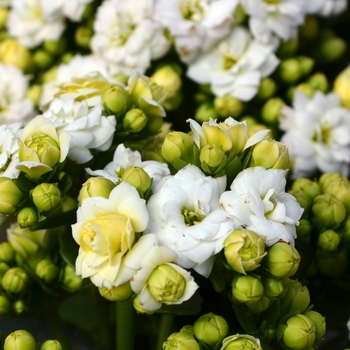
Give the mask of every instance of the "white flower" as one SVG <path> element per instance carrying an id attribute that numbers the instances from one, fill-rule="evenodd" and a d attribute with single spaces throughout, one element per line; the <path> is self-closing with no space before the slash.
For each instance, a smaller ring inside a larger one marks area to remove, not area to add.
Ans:
<path id="1" fill-rule="evenodd" d="M 137 70 L 143 74 L 150 65 L 152 60 L 160 58 L 165 55 L 170 48 L 170 42 L 165 36 L 163 26 L 152 19 L 153 9 L 153 1 L 139 0 L 133 2 L 120 0 L 105 0 L 98 9 L 94 25 L 94 29 L 95 33 L 91 40 L 91 48 L 93 53 L 103 58 L 108 64 L 111 69 L 112 73 L 122 73 L 129 75 L 132 70 Z"/>
<path id="2" fill-rule="evenodd" d="M 220 204 L 233 218 L 238 224 L 261 235 L 266 241 L 266 245 L 270 246 L 279 241 L 284 241 L 294 245 L 294 238 L 296 238 L 296 230 L 295 225 L 299 225 L 299 220 L 302 214 L 303 210 L 293 196 L 284 192 L 285 191 L 286 181 L 285 177 L 287 170 L 282 170 L 266 169 L 262 167 L 248 168 L 239 173 L 233 182 L 230 187 L 231 191 L 224 192 L 220 198 Z"/>
<path id="3" fill-rule="evenodd" d="M 268 76 L 274 71 L 279 62 L 273 53 L 272 47 L 253 40 L 247 30 L 243 27 L 236 26 L 231 32 L 229 36 L 224 39 L 208 52 L 200 55 L 197 60 L 190 65 L 186 75 L 199 84 L 210 84 L 211 89 L 215 95 L 219 96 L 230 95 L 244 101 L 248 101 L 254 97 L 258 90 L 261 78 Z"/>
<path id="4" fill-rule="evenodd" d="M 166 26 L 174 37 L 175 43 L 175 47 L 181 60 L 186 63 L 192 62 L 202 50 L 205 52 L 211 49 L 215 44 L 229 33 L 234 24 L 233 14 L 237 4 L 237 0 L 174 0 L 170 1 L 166 0 L 158 0 L 156 3 L 154 16 Z"/>
<path id="5" fill-rule="evenodd" d="M 97 170 L 93 171 L 89 169 L 86 170 L 90 175 L 106 177 L 115 183 L 120 179 L 125 170 L 134 167 L 139 167 L 143 169 L 153 180 L 152 188 L 164 177 L 170 174 L 167 164 L 156 161 L 142 161 L 141 154 L 137 151 L 133 151 L 129 148 L 125 148 L 124 144 L 120 144 L 115 151 L 113 161 L 106 165 L 106 167 L 102 170 Z"/>
<path id="6" fill-rule="evenodd" d="M 100 151 L 104 151 L 108 150 L 112 143 L 116 124 L 116 120 L 114 116 L 102 116 L 103 108 L 101 104 L 89 109 L 86 101 L 78 102 L 71 100 L 65 101 L 56 97 L 50 104 L 47 111 L 43 113 L 44 117 L 51 119 L 58 130 L 66 130 L 71 136 L 68 158 L 79 164 L 83 164 L 92 159 L 92 155 L 89 149 L 96 149 Z"/>
<path id="7" fill-rule="evenodd" d="M 313 98 L 310 98 L 300 91 L 294 94 L 293 108 L 289 107 L 285 107 L 282 111 L 283 115 L 280 120 L 280 127 L 285 133 L 281 139 L 289 149 L 289 155 L 293 162 L 293 178 L 302 177 L 308 177 L 315 173 L 317 169 L 323 172 L 339 172 L 346 176 L 349 176 L 350 152 L 350 111 L 340 106 L 339 96 L 335 94 L 330 94 L 326 95 L 319 91 L 316 92 Z"/>
<path id="8" fill-rule="evenodd" d="M 57 2 L 61 1 L 62 5 L 62 11 L 65 17 L 69 18 L 71 20 L 76 22 L 81 20 L 81 18 L 87 5 L 93 1 L 94 0 L 73 0 L 75 1 L 69 0 L 60 0 Z"/>
<path id="9" fill-rule="evenodd" d="M 196 166 L 189 164 L 178 172 L 175 176 L 165 176 L 154 189 L 154 193 L 149 200 L 147 206 L 151 217 L 146 233 L 154 233 L 157 237 L 160 245 L 170 248 L 178 254 L 177 263 L 184 268 L 193 268 L 199 273 L 208 277 L 211 271 L 215 256 L 223 247 L 223 242 L 233 228 L 233 222 L 225 212 L 220 208 L 219 197 L 226 187 L 226 177 L 213 178 L 205 176 Z"/>
<path id="10" fill-rule="evenodd" d="M 56 0 L 12 0 L 11 4 L 11 8 L 7 25 L 10 35 L 14 37 L 24 46 L 28 48 L 33 48 L 39 45 L 46 40 L 50 40 L 54 41 L 59 39 L 64 29 L 64 19 L 60 5 Z"/>
<path id="11" fill-rule="evenodd" d="M 21 123 L 14 123 L 7 125 L 0 125 L 0 176 L 9 178 L 13 179 L 17 178 L 20 172 L 16 167 L 19 163 L 18 154 L 18 136 L 21 127 Z"/>
<path id="12" fill-rule="evenodd" d="M 308 1 L 304 0 L 279 0 L 275 1 L 255 0 L 245 0 L 241 2 L 247 14 L 250 16 L 249 21 L 249 27 L 254 37 L 260 41 L 267 44 L 271 44 L 275 47 L 277 47 L 279 43 L 279 39 L 286 41 L 297 36 L 297 30 L 300 25 L 304 23 L 306 12 L 305 6 Z"/>
<path id="13" fill-rule="evenodd" d="M 312 1 L 307 1 L 306 4 L 308 13 L 313 14 L 319 15 L 325 17 L 337 15 L 343 12 L 347 9 L 347 0 L 314 0 Z"/>
<path id="14" fill-rule="evenodd" d="M 34 115 L 34 107 L 32 102 L 25 97 L 28 89 L 28 79 L 17 67 L 10 65 L 5 65 L 0 63 L 0 124 L 7 124 L 17 122 L 28 122 Z"/>
<path id="15" fill-rule="evenodd" d="M 145 201 L 139 197 L 137 190 L 131 185 L 125 182 L 113 188 L 108 199 L 101 197 L 93 197 L 84 199 L 77 212 L 77 223 L 72 226 L 73 237 L 80 247 L 78 256 L 76 262 L 76 273 L 84 278 L 89 277 L 96 286 L 110 289 L 127 281 L 132 277 L 135 271 L 125 266 L 124 261 L 125 256 L 132 246 L 135 238 L 135 232 L 141 232 L 146 228 L 149 218 L 146 206 Z"/>

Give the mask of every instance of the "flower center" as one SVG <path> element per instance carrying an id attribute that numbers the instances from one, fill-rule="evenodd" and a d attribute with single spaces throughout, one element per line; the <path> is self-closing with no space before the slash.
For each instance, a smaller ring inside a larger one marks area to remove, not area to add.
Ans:
<path id="1" fill-rule="evenodd" d="M 189 209 L 184 208 L 182 211 L 182 215 L 183 215 L 186 226 L 192 226 L 202 221 L 204 217 L 201 215 L 193 211 L 187 210 Z"/>
<path id="2" fill-rule="evenodd" d="M 225 55 L 224 56 L 223 65 L 223 69 L 226 70 L 230 69 L 232 66 L 236 64 L 237 60 L 236 60 L 232 57 L 227 54 Z"/>
<path id="3" fill-rule="evenodd" d="M 204 14 L 204 7 L 201 0 L 183 0 L 181 6 L 181 11 L 184 18 L 188 20 L 195 21 L 197 22 L 201 20 Z"/>
<path id="4" fill-rule="evenodd" d="M 272 5 L 278 5 L 280 2 L 280 0 L 264 0 L 265 2 L 266 3 Z"/>

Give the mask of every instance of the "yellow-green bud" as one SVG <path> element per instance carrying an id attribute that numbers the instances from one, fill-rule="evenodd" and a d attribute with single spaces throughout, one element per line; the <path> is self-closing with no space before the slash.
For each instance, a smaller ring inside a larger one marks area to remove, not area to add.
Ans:
<path id="1" fill-rule="evenodd" d="M 86 198 L 94 197 L 98 196 L 106 198 L 109 198 L 110 193 L 116 185 L 110 180 L 106 178 L 102 177 L 91 177 L 83 184 L 78 197 L 79 204 L 81 205 L 83 200 Z"/>
<path id="2" fill-rule="evenodd" d="M 156 135 L 160 133 L 163 125 L 164 120 L 163 117 L 159 116 L 153 116 L 149 118 L 145 127 L 143 130 L 145 132 L 150 136 Z"/>
<path id="3" fill-rule="evenodd" d="M 277 70 L 277 74 L 282 81 L 288 84 L 293 84 L 295 83 L 301 78 L 303 74 L 303 70 L 301 65 L 299 61 L 295 58 L 289 58 L 282 61 Z"/>
<path id="4" fill-rule="evenodd" d="M 346 209 L 342 202 L 333 195 L 327 193 L 318 196 L 314 199 L 314 203 L 312 207 L 312 212 L 316 217 L 315 224 L 318 224 L 318 226 L 323 226 L 327 228 L 335 228 L 339 226 L 346 217 Z"/>
<path id="5" fill-rule="evenodd" d="M 347 108 L 350 109 L 350 67 L 348 67 L 340 73 L 336 78 L 334 82 L 333 91 L 339 95 L 342 105 Z"/>
<path id="6" fill-rule="evenodd" d="M 0 316 L 2 316 L 8 314 L 11 310 L 11 304 L 9 298 L 4 294 L 0 294 Z"/>
<path id="7" fill-rule="evenodd" d="M 129 183 L 136 188 L 142 198 L 144 195 L 150 188 L 151 186 L 151 179 L 150 177 L 142 168 L 138 167 L 133 167 L 128 169 L 123 173 L 122 177 L 122 181 L 128 182 Z"/>
<path id="8" fill-rule="evenodd" d="M 209 345 L 214 345 L 221 342 L 227 335 L 228 331 L 228 325 L 226 321 L 223 317 L 210 312 L 201 316 L 195 323 L 193 329 L 196 339 L 205 343 Z"/>
<path id="9" fill-rule="evenodd" d="M 281 41 L 277 52 L 277 56 L 282 59 L 285 59 L 294 55 L 296 52 L 299 46 L 299 40 L 298 36 L 295 37 L 287 41 Z"/>
<path id="10" fill-rule="evenodd" d="M 315 73 L 309 77 L 307 81 L 310 86 L 315 90 L 319 90 L 322 92 L 326 93 L 329 89 L 329 84 L 327 78 L 324 73 L 320 72 L 316 73 Z"/>
<path id="11" fill-rule="evenodd" d="M 234 20 L 234 23 L 238 25 L 238 24 L 242 24 L 246 21 L 247 17 L 247 16 L 244 9 L 243 5 L 240 3 L 239 2 L 235 8 L 233 16 Z"/>
<path id="12" fill-rule="evenodd" d="M 303 24 L 299 28 L 300 37 L 301 36 L 306 39 L 311 40 L 315 39 L 319 34 L 319 20 L 314 16 L 306 16 L 306 17 Z"/>
<path id="13" fill-rule="evenodd" d="M 124 87 L 117 85 L 113 85 L 103 91 L 102 96 L 102 103 L 105 110 L 108 115 L 115 115 L 117 120 L 119 120 L 124 116 L 127 111 L 130 98 L 129 94 L 127 92 Z"/>
<path id="14" fill-rule="evenodd" d="M 2 7 L 1 9 L 0 7 L 0 29 L 3 29 L 5 26 L 7 22 L 9 11 L 9 9 L 7 8 Z"/>
<path id="15" fill-rule="evenodd" d="M 290 87 L 287 92 L 288 98 L 291 101 L 293 101 L 294 95 L 296 91 L 300 91 L 302 92 L 307 96 L 311 98 L 314 96 L 315 92 L 315 91 L 309 83 L 304 82 L 299 84 L 295 87 Z"/>
<path id="16" fill-rule="evenodd" d="M 192 332 L 186 330 L 182 330 L 179 332 L 177 332 L 170 335 L 164 343 L 163 341 L 162 349 L 165 350 L 200 350 L 200 346 L 199 345 L 195 339 Z"/>
<path id="17" fill-rule="evenodd" d="M 324 186 L 322 187 L 323 193 L 329 193 L 333 195 L 339 199 L 344 205 L 348 213 L 350 213 L 350 183 L 348 179 L 345 178 L 340 180 L 328 183 Z"/>
<path id="18" fill-rule="evenodd" d="M 249 304 L 258 302 L 263 295 L 264 291 L 263 284 L 258 278 L 248 275 L 245 276 L 237 275 L 234 279 L 232 283 L 232 293 L 235 299 L 242 303 Z"/>
<path id="19" fill-rule="evenodd" d="M 230 95 L 226 95 L 222 97 L 216 97 L 214 100 L 214 106 L 218 114 L 223 118 L 231 117 L 235 119 L 236 119 L 241 115 L 243 111 L 245 106 L 243 102 L 240 100 Z"/>
<path id="20" fill-rule="evenodd" d="M 125 115 L 122 121 L 123 130 L 124 130 L 131 133 L 137 133 L 141 131 L 146 126 L 148 119 L 145 113 L 140 109 L 135 108 L 130 110 L 125 114 Z"/>
<path id="21" fill-rule="evenodd" d="M 235 229 L 226 239 L 224 242 L 224 253 L 228 263 L 234 270 L 243 274 L 247 271 L 252 271 L 256 269 L 265 255 L 265 242 L 263 238 L 259 235 L 253 231 L 248 230 L 244 229 Z"/>
<path id="22" fill-rule="evenodd" d="M 302 217 L 299 222 L 299 226 L 296 227 L 297 235 L 298 239 L 303 240 L 304 242 L 308 244 L 310 241 L 310 235 L 313 229 L 313 228 L 309 220 L 307 219 L 303 219 Z"/>
<path id="23" fill-rule="evenodd" d="M 166 96 L 163 86 L 159 85 L 152 79 L 148 77 L 144 76 L 139 76 L 135 82 L 130 78 L 128 82 L 129 89 L 129 93 L 134 104 L 137 106 L 139 105 L 141 99 L 152 99 L 160 103 L 164 101 Z"/>
<path id="24" fill-rule="evenodd" d="M 28 308 L 24 300 L 20 299 L 13 302 L 12 307 L 13 311 L 18 315 L 19 315 L 26 311 Z"/>
<path id="25" fill-rule="evenodd" d="M 85 49 L 89 49 L 89 47 L 90 41 L 93 35 L 93 30 L 89 26 L 83 25 L 79 25 L 75 32 L 75 41 L 78 46 Z"/>
<path id="26" fill-rule="evenodd" d="M 268 249 L 267 257 L 265 258 L 266 266 L 269 271 L 273 276 L 282 278 L 286 278 L 291 276 L 295 274 L 299 266 L 300 261 L 301 257 L 296 249 L 288 244 L 283 242 L 278 242 Z"/>
<path id="27" fill-rule="evenodd" d="M 63 274 L 61 282 L 61 286 L 66 290 L 72 293 L 77 291 L 82 288 L 83 283 L 83 279 L 79 276 L 76 275 L 75 271 L 70 265 L 66 265 L 63 269 L 62 274 Z"/>
<path id="28" fill-rule="evenodd" d="M 6 242 L 2 242 L 0 245 L 0 261 L 6 263 L 6 264 L 10 264 L 15 260 L 15 256 L 16 254 L 13 248 L 10 243 Z"/>
<path id="29" fill-rule="evenodd" d="M 34 225 L 38 222 L 39 218 L 38 213 L 36 208 L 30 207 L 25 207 L 20 210 L 17 215 L 17 221 L 21 228 L 25 228 L 30 227 Z"/>
<path id="30" fill-rule="evenodd" d="M 260 340 L 250 335 L 242 334 L 238 334 L 227 337 L 223 341 L 223 342 L 222 346 L 220 350 L 240 350 L 244 349 L 251 350 L 262 350 L 262 348 L 260 344 Z"/>
<path id="31" fill-rule="evenodd" d="M 283 293 L 284 289 L 283 282 L 282 284 L 281 280 L 270 277 L 266 277 L 268 278 L 263 278 L 262 282 L 264 287 L 264 295 L 270 299 L 275 299 L 281 295 Z"/>
<path id="32" fill-rule="evenodd" d="M 317 243 L 317 247 L 322 250 L 331 252 L 337 250 L 340 242 L 340 237 L 335 231 L 331 230 L 326 230 L 319 235 Z"/>
<path id="33" fill-rule="evenodd" d="M 295 191 L 300 190 L 306 193 L 312 200 L 317 196 L 321 194 L 321 190 L 320 187 L 317 182 L 311 180 L 306 178 L 299 178 L 294 181 L 292 185 L 291 190 Z"/>
<path id="34" fill-rule="evenodd" d="M 0 45 L 0 61 L 6 64 L 11 64 L 17 66 L 20 70 L 25 71 L 31 66 L 32 61 L 31 52 L 14 39 L 7 39 L 2 41 Z"/>
<path id="35" fill-rule="evenodd" d="M 262 108 L 261 115 L 263 121 L 268 124 L 273 124 L 277 122 L 279 118 L 281 110 L 286 104 L 285 103 L 282 99 L 278 97 L 273 97 L 275 98 L 271 98 L 267 101 L 265 103 Z"/>
<path id="36" fill-rule="evenodd" d="M 274 80 L 268 77 L 261 79 L 257 95 L 256 96 L 257 99 L 261 101 L 264 101 L 270 98 L 275 94 L 277 87 L 277 86 Z"/>
<path id="37" fill-rule="evenodd" d="M 249 310 L 254 314 L 258 314 L 268 309 L 271 304 L 271 300 L 264 295 L 256 302 L 254 303 L 247 304 Z"/>
<path id="38" fill-rule="evenodd" d="M 45 71 L 41 77 L 41 82 L 44 83 L 52 82 L 52 81 L 56 80 L 57 76 L 57 72 L 58 68 L 59 67 L 55 66 L 49 69 L 50 70 Z"/>
<path id="39" fill-rule="evenodd" d="M 312 58 L 305 56 L 298 56 L 296 58 L 300 64 L 301 65 L 302 73 L 305 76 L 309 74 L 312 70 L 314 66 L 315 62 L 316 61 Z"/>
<path id="40" fill-rule="evenodd" d="M 2 278 L 1 282 L 2 286 L 7 292 L 15 294 L 19 294 L 26 290 L 27 285 L 28 287 L 29 279 L 27 274 L 22 268 L 18 267 L 13 267 L 15 268 L 11 268 L 7 271 L 5 273 Z"/>
<path id="41" fill-rule="evenodd" d="M 261 166 L 267 169 L 287 169 L 289 165 L 289 157 L 288 148 L 282 143 L 275 140 L 266 139 L 259 142 L 253 147 L 251 156 L 248 167 Z"/>
<path id="42" fill-rule="evenodd" d="M 195 116 L 195 120 L 199 122 L 200 123 L 206 122 L 210 120 L 210 118 L 215 119 L 216 119 L 220 116 L 219 115 L 211 102 L 205 102 L 207 103 L 203 103 L 196 109 Z"/>
<path id="43" fill-rule="evenodd" d="M 315 334 L 316 334 L 316 338 L 315 341 L 320 341 L 324 335 L 326 331 L 326 324 L 325 317 L 324 317 L 319 313 L 315 311 L 311 310 L 307 312 L 304 315 L 311 319 L 315 325 L 316 329 Z"/>
<path id="44" fill-rule="evenodd" d="M 36 267 L 36 275 L 47 283 L 51 283 L 55 281 L 57 276 L 58 276 L 59 268 L 49 259 L 44 259 L 39 262 Z"/>
<path id="45" fill-rule="evenodd" d="M 16 331 L 11 333 L 6 337 L 4 345 L 4 350 L 35 350 L 37 349 L 37 345 L 35 340 L 33 336 L 28 332 L 24 330 L 18 330 Z"/>
<path id="46" fill-rule="evenodd" d="M 67 44 L 67 40 L 66 40 L 65 36 L 61 36 L 58 40 L 46 40 L 43 44 L 44 50 L 53 55 L 59 55 L 65 52 Z"/>
<path id="47" fill-rule="evenodd" d="M 128 281 L 116 287 L 114 287 L 114 286 L 110 289 L 102 287 L 98 288 L 100 295 L 106 299 L 110 301 L 124 301 L 128 299 L 133 293 L 133 292 L 130 285 L 130 281 Z"/>
<path id="48" fill-rule="evenodd" d="M 6 263 L 2 262 L 0 262 L 0 283 L 1 281 L 1 280 L 6 271 L 8 271 L 10 268 Z"/>
<path id="49" fill-rule="evenodd" d="M 316 262 L 318 270 L 324 275 L 330 277 L 342 277 L 347 270 L 349 265 L 346 250 L 338 250 L 340 251 L 331 252 L 323 251 L 319 251 L 316 256 Z"/>
<path id="50" fill-rule="evenodd" d="M 4 177 L 0 177 L 0 214 L 7 215 L 13 214 L 17 211 L 17 206 L 23 198 L 23 194 L 22 193 L 15 183 L 15 182 L 8 178 Z"/>
<path id="51" fill-rule="evenodd" d="M 41 346 L 40 350 L 62 350 L 62 347 L 60 343 L 56 340 L 46 340 Z"/>
<path id="52" fill-rule="evenodd" d="M 49 67 L 53 64 L 53 59 L 52 55 L 48 52 L 44 50 L 40 49 L 37 49 L 34 53 L 32 57 L 33 61 L 33 64 L 40 69 L 45 69 Z"/>
<path id="53" fill-rule="evenodd" d="M 224 152 L 223 151 L 221 146 L 214 144 L 210 144 L 203 147 L 200 152 L 200 158 L 201 166 L 205 173 L 213 174 L 213 175 L 218 171 L 223 170 L 225 163 L 226 165 L 227 158 Z"/>
<path id="54" fill-rule="evenodd" d="M 45 211 L 47 212 L 57 208 L 60 203 L 61 198 L 61 194 L 59 189 L 57 185 L 52 183 L 42 183 L 37 185 L 32 192 L 32 199 L 36 207 L 40 211 Z"/>
<path id="55" fill-rule="evenodd" d="M 312 47 L 314 48 L 312 55 L 316 58 L 317 62 L 322 63 L 328 63 L 333 62 L 341 58 L 346 51 L 347 47 L 347 42 L 343 39 L 332 34 L 328 33 L 324 33 L 323 37 L 318 41 L 316 46 Z"/>
<path id="56" fill-rule="evenodd" d="M 313 203 L 312 204 L 312 199 L 309 197 L 307 193 L 301 190 L 291 190 L 287 192 L 295 197 L 298 202 L 300 205 L 304 210 L 303 215 L 307 214 Z"/>
<path id="57" fill-rule="evenodd" d="M 315 325 L 311 319 L 306 316 L 301 314 L 297 314 L 287 320 L 287 325 L 279 325 L 277 332 L 277 338 L 286 346 L 291 349 L 309 349 L 314 344 L 316 337 L 316 329 Z"/>
<path id="58" fill-rule="evenodd" d="M 318 182 L 322 192 L 325 187 L 332 183 L 340 181 L 345 183 L 349 184 L 349 180 L 343 175 L 339 173 L 335 172 L 329 172 L 321 175 Z"/>

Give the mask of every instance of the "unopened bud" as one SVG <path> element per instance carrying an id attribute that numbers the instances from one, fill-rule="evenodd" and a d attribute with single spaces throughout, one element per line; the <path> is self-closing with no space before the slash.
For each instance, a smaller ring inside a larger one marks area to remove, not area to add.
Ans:
<path id="1" fill-rule="evenodd" d="M 222 346 L 220 350 L 239 350 L 243 349 L 256 350 L 262 350 L 261 344 L 259 339 L 247 334 L 235 334 L 237 335 L 232 335 L 224 339 L 223 342 Z"/>
<path id="2" fill-rule="evenodd" d="M 256 96 L 257 99 L 261 101 L 264 101 L 271 98 L 275 93 L 277 88 L 275 81 L 268 77 L 261 79 L 257 95 Z"/>
<path id="3" fill-rule="evenodd" d="M 197 341 L 196 341 L 192 332 L 185 330 L 180 330 L 182 331 L 171 334 L 163 344 L 162 350 L 200 350 L 200 347 Z"/>
<path id="4" fill-rule="evenodd" d="M 37 209 L 32 207 L 25 207 L 20 210 L 17 215 L 17 221 L 21 228 L 28 228 L 38 223 L 39 217 Z"/>
<path id="5" fill-rule="evenodd" d="M 4 294 L 0 294 L 0 316 L 2 316 L 8 314 L 11 310 L 11 304 L 9 298 Z"/>
<path id="6" fill-rule="evenodd" d="M 48 259 L 44 259 L 39 262 L 36 267 L 36 273 L 38 277 L 48 283 L 51 283 L 56 280 L 56 278 L 58 275 L 59 270 L 57 266 L 50 260 Z"/>
<path id="7" fill-rule="evenodd" d="M 324 335 L 326 331 L 326 324 L 325 317 L 324 317 L 319 313 L 315 311 L 311 310 L 307 312 L 304 315 L 311 319 L 315 325 L 316 329 L 315 334 L 316 334 L 316 338 L 315 341 L 320 341 Z"/>
<path id="8" fill-rule="evenodd" d="M 18 315 L 19 315 L 26 311 L 28 308 L 24 300 L 20 299 L 13 302 L 12 307 L 13 311 Z"/>
<path id="9" fill-rule="evenodd" d="M 264 295 L 270 299 L 275 299 L 280 296 L 283 292 L 284 290 L 283 283 L 278 279 L 270 277 L 266 277 L 262 281 L 264 288 Z"/>
<path id="10" fill-rule="evenodd" d="M 315 73 L 309 77 L 307 81 L 310 86 L 315 90 L 318 90 L 324 93 L 328 92 L 329 88 L 329 84 L 327 78 L 324 73 L 320 72 L 316 73 Z"/>
<path id="11" fill-rule="evenodd" d="M 15 252 L 10 243 L 6 242 L 2 242 L 0 245 L 0 261 L 7 264 L 11 264 L 15 259 Z"/>
<path id="12" fill-rule="evenodd" d="M 77 291 L 82 288 L 83 283 L 83 279 L 79 276 L 76 275 L 75 271 L 71 266 L 67 265 L 66 265 L 63 270 L 63 276 L 61 282 L 62 288 L 72 293 Z"/>
<path id="13" fill-rule="evenodd" d="M 305 56 L 299 56 L 296 58 L 301 66 L 302 72 L 303 75 L 305 76 L 309 74 L 312 70 L 314 66 L 315 62 L 316 61 L 312 58 Z"/>
<path id="14" fill-rule="evenodd" d="M 331 230 L 326 230 L 319 235 L 317 243 L 318 248 L 322 250 L 331 252 L 337 250 L 340 242 L 340 237 L 335 231 Z"/>
<path id="15" fill-rule="evenodd" d="M 118 85 L 114 85 L 103 91 L 102 96 L 102 103 L 105 110 L 108 115 L 114 114 L 119 121 L 125 114 L 127 110 L 130 97 L 124 87 Z"/>
<path id="16" fill-rule="evenodd" d="M 238 274 L 234 279 L 232 283 L 232 293 L 235 299 L 242 303 L 249 304 L 255 303 L 260 300 L 263 295 L 264 291 L 263 285 L 259 279 L 255 277 L 249 275 L 243 276 Z"/>
<path id="17" fill-rule="evenodd" d="M 321 190 L 320 187 L 317 182 L 311 180 L 306 178 L 299 178 L 294 181 L 292 185 L 291 190 L 300 190 L 306 193 L 312 200 L 317 196 L 321 194 Z"/>
<path id="18" fill-rule="evenodd" d="M 303 70 L 301 65 L 299 61 L 295 58 L 289 58 L 284 60 L 280 63 L 280 64 L 277 70 L 277 74 L 282 81 L 288 84 L 293 84 L 297 82 L 302 76 L 303 74 Z"/>
<path id="19" fill-rule="evenodd" d="M 31 66 L 32 58 L 29 50 L 22 45 L 14 39 L 7 39 L 2 41 L 0 45 L 0 61 L 6 64 L 10 64 L 15 66 L 19 68 L 20 70 L 25 71 Z"/>
<path id="20" fill-rule="evenodd" d="M 133 133 L 137 133 L 139 132 L 146 126 L 148 119 L 145 113 L 140 109 L 135 108 L 130 110 L 125 114 L 125 115 L 122 121 L 123 129 L 128 132 Z"/>
<path id="21" fill-rule="evenodd" d="M 28 332 L 24 330 L 18 330 L 16 331 L 11 333 L 6 337 L 4 345 L 4 350 L 35 350 L 37 349 L 37 345 L 35 340 L 33 336 Z"/>
<path id="22" fill-rule="evenodd" d="M 52 183 L 42 183 L 36 186 L 32 192 L 32 198 L 34 203 L 36 207 L 39 211 L 44 211 L 48 212 L 54 209 L 59 205 L 61 198 L 61 194 L 59 189 L 57 185 Z"/>
<path id="23" fill-rule="evenodd" d="M 212 103 L 208 102 L 204 103 L 203 103 L 196 109 L 195 116 L 195 120 L 199 122 L 200 123 L 207 122 L 211 119 L 216 119 L 220 116 L 219 115 Z"/>
<path id="24" fill-rule="evenodd" d="M 106 198 L 109 198 L 109 195 L 115 186 L 115 184 L 110 180 L 106 178 L 102 177 L 91 177 L 83 184 L 78 197 L 79 204 L 81 205 L 83 200 L 86 198 L 94 197 L 98 196 Z"/>
<path id="25" fill-rule="evenodd" d="M 214 105 L 216 110 L 219 115 L 220 116 L 224 118 L 231 117 L 235 119 L 237 119 L 242 113 L 244 109 L 244 103 L 240 100 L 234 97 L 229 95 L 226 95 L 222 97 L 216 97 L 214 100 Z"/>
<path id="26" fill-rule="evenodd" d="M 22 268 L 18 267 L 15 267 L 10 269 L 4 274 L 1 282 L 2 286 L 7 292 L 15 294 L 19 294 L 23 292 L 24 292 L 28 285 L 29 281 L 28 275 L 27 274 Z"/>
<path id="27" fill-rule="evenodd" d="M 17 211 L 17 206 L 23 198 L 23 194 L 22 193 L 15 183 L 15 182 L 8 178 L 4 177 L 0 177 L 0 214 L 7 215 L 13 214 Z"/>
<path id="28" fill-rule="evenodd" d="M 62 350 L 62 347 L 60 343 L 56 340 L 46 340 L 41 346 L 40 350 Z"/>
<path id="29" fill-rule="evenodd" d="M 129 183 L 136 188 L 142 198 L 145 194 L 150 188 L 151 186 L 151 179 L 150 177 L 142 168 L 138 167 L 133 167 L 128 169 L 123 173 L 122 177 L 122 181 L 128 182 Z"/>
<path id="30" fill-rule="evenodd" d="M 50 53 L 46 51 L 41 49 L 37 49 L 34 53 L 32 57 L 33 61 L 33 64 L 40 69 L 45 69 L 49 67 L 53 64 L 53 57 Z"/>
<path id="31" fill-rule="evenodd" d="M 213 174 L 213 175 L 218 171 L 223 170 L 226 163 L 227 158 L 224 152 L 223 151 L 221 146 L 214 144 L 209 144 L 202 148 L 200 152 L 200 160 L 202 168 L 206 173 Z"/>
<path id="32" fill-rule="evenodd" d="M 133 293 L 133 289 L 132 291 L 130 284 L 130 281 L 128 281 L 116 287 L 114 287 L 114 286 L 110 289 L 102 287 L 98 288 L 100 295 L 106 299 L 110 301 L 124 301 L 128 299 Z"/>
<path id="33" fill-rule="evenodd" d="M 89 26 L 83 25 L 79 25 L 75 32 L 75 41 L 78 46 L 85 49 L 89 49 L 90 41 L 93 35 L 93 30 Z"/>
<path id="34" fill-rule="evenodd" d="M 281 110 L 285 105 L 285 103 L 282 99 L 278 97 L 273 97 L 275 98 L 271 98 L 262 106 L 261 116 L 264 122 L 268 124 L 273 124 L 277 122 L 280 116 Z"/>

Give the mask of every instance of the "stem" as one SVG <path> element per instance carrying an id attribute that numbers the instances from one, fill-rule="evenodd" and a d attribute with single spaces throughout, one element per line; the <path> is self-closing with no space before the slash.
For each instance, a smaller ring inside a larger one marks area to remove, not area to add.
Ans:
<path id="1" fill-rule="evenodd" d="M 160 322 L 159 330 L 157 340 L 156 349 L 158 350 L 162 350 L 162 345 L 163 343 L 167 338 L 170 334 L 173 326 L 174 320 L 174 316 L 170 314 L 162 314 Z"/>
<path id="2" fill-rule="evenodd" d="M 109 318 L 108 317 L 108 312 L 106 303 L 106 299 L 102 298 L 100 294 L 95 290 L 95 297 L 97 308 L 97 316 L 99 321 L 98 324 L 98 340 L 100 345 L 105 349 L 109 348 L 111 338 L 110 329 L 108 325 Z"/>
<path id="3" fill-rule="evenodd" d="M 129 300 L 116 302 L 116 350 L 130 350 L 134 349 L 134 323 L 135 311 L 133 307 L 132 300 L 130 297 Z"/>

